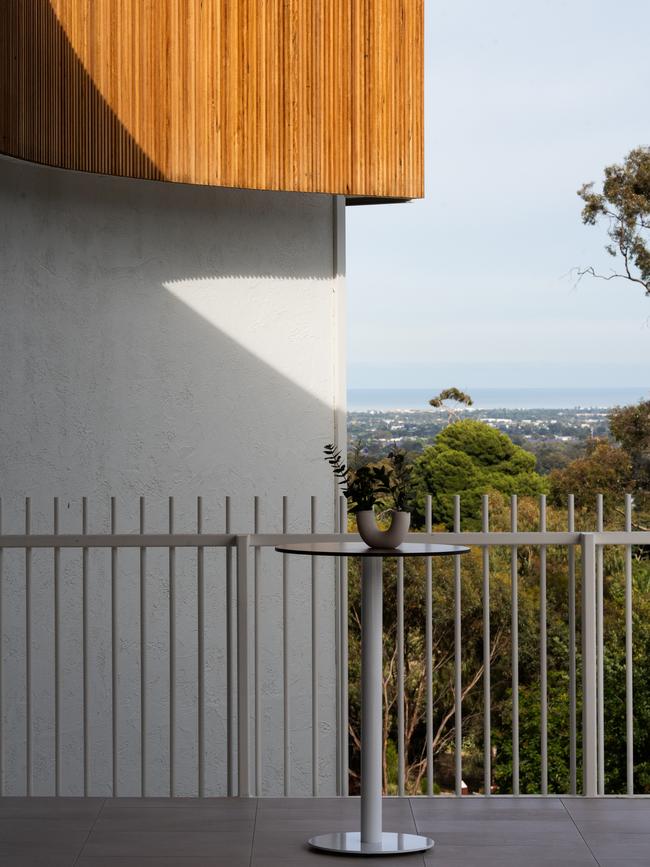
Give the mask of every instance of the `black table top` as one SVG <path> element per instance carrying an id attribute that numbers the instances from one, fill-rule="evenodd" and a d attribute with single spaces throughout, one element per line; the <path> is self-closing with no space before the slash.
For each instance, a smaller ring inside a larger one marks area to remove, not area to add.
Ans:
<path id="1" fill-rule="evenodd" d="M 469 551 L 469 547 L 449 545 L 421 543 L 404 543 L 397 548 L 371 548 L 360 542 L 318 542 L 312 543 L 290 544 L 276 547 L 275 550 L 281 553 L 317 556 L 346 556 L 369 557 L 396 557 L 400 558 L 418 556 L 437 556 L 460 555 Z"/>

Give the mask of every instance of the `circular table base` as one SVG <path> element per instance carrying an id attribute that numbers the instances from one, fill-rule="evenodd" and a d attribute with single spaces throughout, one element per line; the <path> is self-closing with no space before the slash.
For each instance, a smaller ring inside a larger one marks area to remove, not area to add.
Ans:
<path id="1" fill-rule="evenodd" d="M 314 848 L 325 851 L 343 853 L 350 855 L 388 855 L 412 853 L 426 850 L 434 847 L 434 841 L 427 837 L 413 834 L 384 832 L 380 843 L 362 843 L 360 832 L 335 832 L 317 836 L 309 839 L 309 845 Z"/>

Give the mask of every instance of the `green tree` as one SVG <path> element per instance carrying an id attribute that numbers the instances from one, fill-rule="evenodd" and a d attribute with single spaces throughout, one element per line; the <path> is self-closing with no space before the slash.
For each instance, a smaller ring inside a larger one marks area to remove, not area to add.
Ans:
<path id="1" fill-rule="evenodd" d="M 461 406 L 473 406 L 473 401 L 470 395 L 454 387 L 443 390 L 437 395 L 429 400 L 429 403 L 433 408 L 446 409 L 448 416 L 448 423 L 450 424 L 457 419 L 457 416 Z M 455 408 L 453 404 L 459 405 Z"/>
<path id="2" fill-rule="evenodd" d="M 577 507 L 593 510 L 597 495 L 604 494 L 604 505 L 607 518 L 620 508 L 623 493 L 634 488 L 631 459 L 626 450 L 606 440 L 596 439 L 587 443 L 587 455 L 572 461 L 564 468 L 552 470 L 549 476 L 552 502 L 558 505 L 564 502 L 569 494 L 575 494 Z"/>
<path id="3" fill-rule="evenodd" d="M 494 491 L 506 494 L 533 495 L 547 492 L 547 481 L 535 471 L 535 456 L 514 444 L 507 435 L 482 422 L 474 420 L 461 420 L 447 427 L 437 435 L 434 445 L 426 448 L 413 464 L 413 480 L 416 524 L 422 525 L 424 515 L 426 494 L 432 494 L 433 521 L 451 527 L 453 522 L 453 495 L 461 494 L 461 516 L 464 528 L 471 529 L 480 527 L 480 507 L 482 495 Z"/>
<path id="4" fill-rule="evenodd" d="M 637 404 L 614 408 L 609 415 L 610 430 L 613 436 L 631 457 L 632 471 L 637 489 L 644 491 L 650 491 L 650 400 L 642 400 Z"/>
<path id="5" fill-rule="evenodd" d="M 602 219 L 607 220 L 610 242 L 606 247 L 607 252 L 614 258 L 620 261 L 622 267 L 608 275 L 598 274 L 592 266 L 578 271 L 579 277 L 589 275 L 607 280 L 621 278 L 642 286 L 646 294 L 650 296 L 650 147 L 639 147 L 629 153 L 622 165 L 615 164 L 605 168 L 602 192 L 595 192 L 593 183 L 583 185 L 577 193 L 585 203 L 582 213 L 582 219 L 585 224 L 594 225 Z"/>

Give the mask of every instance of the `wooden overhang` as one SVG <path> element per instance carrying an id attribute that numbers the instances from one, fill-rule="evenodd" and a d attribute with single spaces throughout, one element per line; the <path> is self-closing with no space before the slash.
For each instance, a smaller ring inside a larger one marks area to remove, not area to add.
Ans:
<path id="1" fill-rule="evenodd" d="M 56 167 L 136 178 L 242 188 L 330 193 L 354 197 L 359 201 L 412 199 L 423 196 L 423 0 L 0 0 L 0 153 Z"/>

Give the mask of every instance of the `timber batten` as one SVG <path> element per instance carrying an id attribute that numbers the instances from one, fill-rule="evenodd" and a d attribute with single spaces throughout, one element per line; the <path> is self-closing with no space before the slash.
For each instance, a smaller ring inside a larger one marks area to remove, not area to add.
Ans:
<path id="1" fill-rule="evenodd" d="M 88 0 L 4 0 L 0 6 L 0 151 L 15 157 L 64 168 L 140 178 L 233 187 L 320 192 L 396 200 L 423 196 L 423 0 Z"/>

